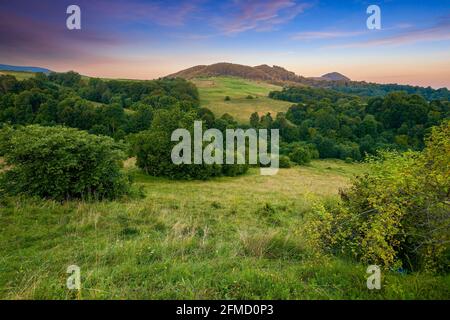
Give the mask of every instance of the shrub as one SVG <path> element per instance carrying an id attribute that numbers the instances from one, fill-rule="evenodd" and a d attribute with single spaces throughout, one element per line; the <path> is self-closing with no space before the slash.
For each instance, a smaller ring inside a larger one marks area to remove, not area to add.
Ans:
<path id="1" fill-rule="evenodd" d="M 287 156 L 281 155 L 279 158 L 279 168 L 290 168 L 291 166 L 291 161 L 289 157 Z"/>
<path id="2" fill-rule="evenodd" d="M 225 96 L 224 101 L 229 101 L 232 99 L 228 96 Z"/>
<path id="3" fill-rule="evenodd" d="M 220 175 L 234 176 L 245 173 L 248 169 L 248 165 L 244 165 L 236 164 L 237 156 L 235 156 L 235 165 L 205 164 L 194 164 L 194 153 L 191 154 L 192 164 L 174 164 L 171 157 L 172 149 L 178 142 L 171 141 L 171 137 L 172 131 L 178 128 L 185 128 L 191 132 L 191 137 L 193 137 L 193 126 L 195 114 L 184 113 L 177 110 L 164 110 L 156 113 L 155 118 L 150 130 L 143 131 L 130 137 L 129 140 L 131 146 L 131 150 L 130 154 L 136 155 L 137 160 L 136 164 L 148 174 L 154 176 L 163 176 L 175 179 L 193 179 L 204 180 Z M 193 138 L 192 140 L 192 150 L 193 148 Z"/>
<path id="4" fill-rule="evenodd" d="M 8 128 L 8 138 L 1 144 L 6 162 L 10 169 L 1 174 L 0 181 L 0 189 L 2 193 L 23 194 L 61 200 L 73 198 L 115 198 L 128 192 L 130 186 L 129 179 L 121 171 L 121 161 L 124 157 L 121 147 L 110 138 L 92 135 L 76 129 L 60 127 L 42 127 L 37 125 L 25 126 L 11 132 Z"/>
<path id="5" fill-rule="evenodd" d="M 295 163 L 301 165 L 306 164 L 310 162 L 312 158 L 310 151 L 305 147 L 300 146 L 296 146 L 289 155 L 289 158 Z"/>
<path id="6" fill-rule="evenodd" d="M 177 165 L 172 162 L 171 155 L 172 149 L 176 143 L 170 140 L 170 135 L 163 131 L 143 131 L 136 135 L 132 138 L 133 150 L 137 157 L 136 165 L 150 175 L 155 176 L 163 176 L 174 179 L 195 179 L 204 180 L 216 176 L 220 176 L 222 170 L 220 165 L 212 164 L 213 165 L 201 164 L 181 164 Z"/>
<path id="7" fill-rule="evenodd" d="M 311 221 L 308 229 L 312 235 L 319 234 L 324 248 L 336 252 L 341 252 L 353 256 L 366 263 L 384 265 L 390 267 L 404 267 L 412 270 L 449 271 L 450 261 L 450 215 L 449 204 L 450 178 L 450 120 L 438 127 L 434 127 L 423 152 L 407 152 L 402 154 L 385 152 L 381 154 L 381 161 L 370 160 L 371 171 L 367 174 L 358 178 L 350 189 L 341 193 L 342 205 L 337 210 L 330 212 L 323 207 L 316 212 L 317 219 Z"/>

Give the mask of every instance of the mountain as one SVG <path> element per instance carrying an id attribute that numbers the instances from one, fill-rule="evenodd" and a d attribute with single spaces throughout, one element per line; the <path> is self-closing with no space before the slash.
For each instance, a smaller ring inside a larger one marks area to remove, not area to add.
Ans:
<path id="1" fill-rule="evenodd" d="M 320 77 L 326 80 L 333 81 L 352 81 L 347 77 L 345 76 L 340 73 L 336 72 L 332 72 L 323 75 Z"/>
<path id="2" fill-rule="evenodd" d="M 27 66 L 16 66 L 10 65 L 0 64 L 0 72 L 1 70 L 6 71 L 11 71 L 30 72 L 34 72 L 51 73 L 52 71 L 48 69 L 44 68 Z"/>
<path id="3" fill-rule="evenodd" d="M 230 76 L 259 81 L 263 81 L 278 84 L 296 83 L 300 84 L 308 79 L 299 76 L 292 72 L 278 66 L 271 67 L 267 65 L 261 65 L 254 67 L 223 62 L 210 65 L 203 65 L 195 66 L 167 76 L 169 78 L 179 77 L 187 79 L 199 78 L 200 77 L 223 76 Z"/>
<path id="4" fill-rule="evenodd" d="M 210 65 L 200 65 L 189 68 L 167 76 L 169 78 L 179 77 L 187 79 L 192 79 L 201 77 L 224 76 L 230 76 L 259 81 L 263 81 L 279 85 L 295 85 L 324 86 L 324 82 L 345 82 L 350 81 L 350 79 L 336 72 L 330 73 L 320 77 L 305 77 L 298 75 L 279 66 L 269 66 L 265 64 L 253 67 L 244 65 L 221 62 Z"/>

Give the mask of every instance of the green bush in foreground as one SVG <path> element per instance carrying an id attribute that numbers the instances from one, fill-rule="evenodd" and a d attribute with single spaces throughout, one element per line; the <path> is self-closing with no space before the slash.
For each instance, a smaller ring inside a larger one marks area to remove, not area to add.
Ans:
<path id="1" fill-rule="evenodd" d="M 423 152 L 389 153 L 382 153 L 383 161 L 371 160 L 371 172 L 358 178 L 350 189 L 341 193 L 342 206 L 335 210 L 328 210 L 322 205 L 316 211 L 316 218 L 312 220 L 307 228 L 312 238 L 316 237 L 317 244 L 329 250 L 353 256 L 369 264 L 378 264 L 390 267 L 402 267 L 411 270 L 418 270 L 448 272 L 450 264 L 450 197 L 450 120 L 438 127 L 434 127 Z"/>
<path id="2" fill-rule="evenodd" d="M 36 125 L 32 125 L 14 130 L 7 128 L 3 129 L 1 146 L 8 169 L 0 175 L 0 192 L 16 195 L 23 194 L 61 200 L 75 198 L 115 198 L 128 192 L 130 185 L 128 178 L 121 170 L 121 161 L 124 157 L 122 150 L 111 138 L 93 135 L 76 129 L 61 127 L 44 127 Z"/>

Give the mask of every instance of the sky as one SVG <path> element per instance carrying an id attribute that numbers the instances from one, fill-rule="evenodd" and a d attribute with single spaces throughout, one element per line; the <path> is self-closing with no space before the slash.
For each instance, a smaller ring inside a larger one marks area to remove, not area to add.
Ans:
<path id="1" fill-rule="evenodd" d="M 379 1 L 349 0 L 345 1 L 319 0 L 233 0 L 229 1 L 197 0 L 159 1 L 139 0 L 0 0 L 0 64 L 7 64 L 46 67 L 55 71 L 74 70 L 84 75 L 113 78 L 150 79 L 161 77 L 195 65 L 228 62 L 254 66 L 262 64 L 277 65 L 304 76 L 316 76 L 336 71 L 356 80 L 384 83 L 395 83 L 450 88 L 450 0 L 389 0 Z M 81 8 L 81 30 L 68 30 L 66 26 L 67 6 L 76 4 Z M 381 10 L 381 30 L 369 30 L 365 24 L 369 15 L 366 11 L 369 5 L 378 5 Z"/>

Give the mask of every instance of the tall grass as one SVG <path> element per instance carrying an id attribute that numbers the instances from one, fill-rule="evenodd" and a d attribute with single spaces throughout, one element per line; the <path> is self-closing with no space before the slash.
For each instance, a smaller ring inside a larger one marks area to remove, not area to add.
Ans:
<path id="1" fill-rule="evenodd" d="M 307 245 L 301 232 L 304 216 L 311 208 L 311 197 L 336 202 L 338 189 L 347 185 L 350 175 L 364 171 L 363 165 L 345 163 L 340 161 L 314 161 L 311 166 L 281 170 L 276 177 L 259 176 L 256 169 L 239 178 L 221 178 L 209 181 L 175 181 L 145 176 L 127 162 L 127 167 L 146 191 L 146 198 L 107 202 L 70 202 L 60 203 L 35 199 L 13 198 L 1 199 L 0 218 L 0 299 L 204 299 L 412 299 L 449 298 L 449 277 L 434 277 L 422 274 L 399 274 L 394 272 L 383 275 L 383 282 L 381 291 L 371 291 L 366 288 L 366 266 L 338 258 L 319 254 Z M 82 289 L 78 292 L 66 289 L 66 268 L 74 263 L 81 268 Z"/>

